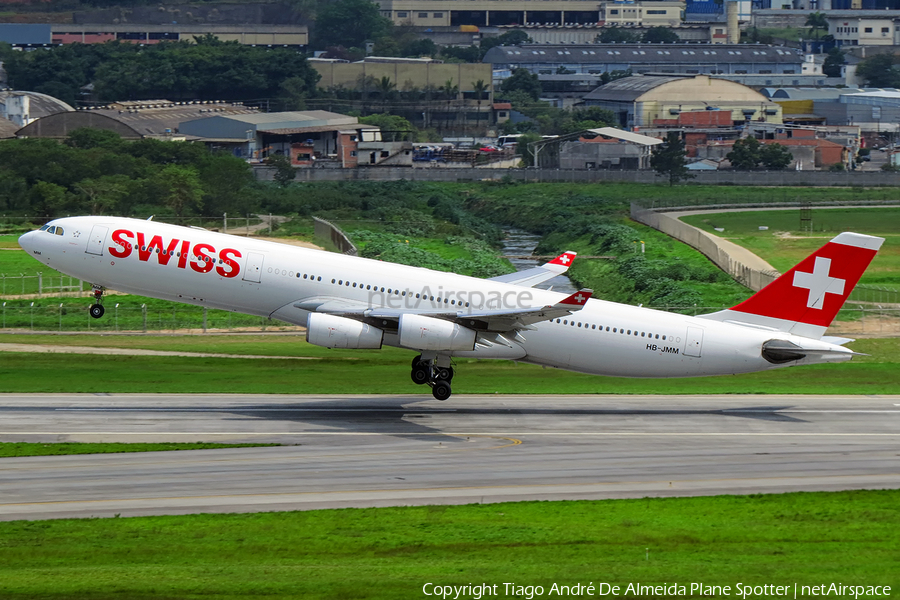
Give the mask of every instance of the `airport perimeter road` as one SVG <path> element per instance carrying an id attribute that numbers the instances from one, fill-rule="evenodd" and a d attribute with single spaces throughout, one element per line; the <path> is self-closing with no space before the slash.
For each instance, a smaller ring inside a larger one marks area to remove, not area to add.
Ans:
<path id="1" fill-rule="evenodd" d="M 473 503 L 536 499 L 584 499 L 900 487 L 900 397 L 718 396 L 692 397 L 517 396 L 455 396 L 444 404 L 425 396 L 380 396 L 14 395 L 0 395 L 0 441 L 166 441 L 281 442 L 287 447 L 22 458 L 0 460 L 0 516 L 1 520 L 309 509 L 331 507 Z"/>

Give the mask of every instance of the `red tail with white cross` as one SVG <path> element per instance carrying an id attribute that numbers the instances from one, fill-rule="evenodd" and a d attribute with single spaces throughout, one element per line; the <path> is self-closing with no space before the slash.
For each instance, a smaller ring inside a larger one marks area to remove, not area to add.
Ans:
<path id="1" fill-rule="evenodd" d="M 780 321 L 805 324 L 823 328 L 829 326 L 881 246 L 885 239 L 856 233 L 841 233 L 793 268 L 747 300 L 730 309 L 734 319 L 741 318 L 736 313 L 743 313 Z"/>

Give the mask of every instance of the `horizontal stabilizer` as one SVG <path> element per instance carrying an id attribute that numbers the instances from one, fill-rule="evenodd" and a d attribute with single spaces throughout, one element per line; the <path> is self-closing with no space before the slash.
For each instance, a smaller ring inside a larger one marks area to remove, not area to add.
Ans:
<path id="1" fill-rule="evenodd" d="M 492 278 L 489 281 L 493 281 L 526 287 L 531 287 L 549 280 L 566 272 L 576 257 L 576 253 L 571 251 L 567 251 L 559 256 L 541 266 Z"/>

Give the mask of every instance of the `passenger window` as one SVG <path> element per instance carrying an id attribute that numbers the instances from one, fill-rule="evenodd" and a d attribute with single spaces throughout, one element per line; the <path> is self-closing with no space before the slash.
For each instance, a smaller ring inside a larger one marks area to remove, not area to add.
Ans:
<path id="1" fill-rule="evenodd" d="M 656 334 L 655 337 L 655 339 L 659 339 L 660 338 L 659 334 Z"/>
<path id="2" fill-rule="evenodd" d="M 350 286 L 350 282 L 349 281 L 344 284 L 349 287 Z"/>
<path id="3" fill-rule="evenodd" d="M 581 326 L 582 328 L 582 324 L 580 321 L 578 324 L 579 329 Z"/>
<path id="4" fill-rule="evenodd" d="M 592 329 L 596 330 L 597 328 L 597 326 L 596 325 L 592 325 Z"/>
<path id="5" fill-rule="evenodd" d="M 610 330 L 610 329 L 607 325 L 606 330 L 608 333 Z"/>
<path id="6" fill-rule="evenodd" d="M 662 340 L 666 340 L 666 336 L 664 334 L 662 337 Z"/>
<path id="7" fill-rule="evenodd" d="M 568 321 L 567 320 L 563 320 L 563 324 L 566 325 L 568 324 Z"/>
<path id="8" fill-rule="evenodd" d="M 317 281 L 322 281 L 320 280 L 322 279 L 320 275 L 317 279 Z"/>
<path id="9" fill-rule="evenodd" d="M 645 333 L 643 331 L 641 334 L 641 337 L 645 337 Z"/>
<path id="10" fill-rule="evenodd" d="M 613 333 L 616 333 L 617 332 L 617 328 L 613 328 Z"/>

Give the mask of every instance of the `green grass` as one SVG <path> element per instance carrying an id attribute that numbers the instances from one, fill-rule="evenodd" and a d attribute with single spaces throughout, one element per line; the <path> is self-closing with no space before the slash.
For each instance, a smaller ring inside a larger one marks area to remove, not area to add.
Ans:
<path id="1" fill-rule="evenodd" d="M 813 210 L 813 233 L 800 231 L 800 210 L 705 214 L 681 218 L 684 222 L 723 237 L 749 249 L 766 260 L 781 272 L 787 271 L 838 233 L 844 231 L 854 231 L 887 238 L 885 243 L 859 282 L 863 285 L 873 285 L 900 289 L 900 209 L 892 208 L 866 209 L 865 208 Z M 716 232 L 713 228 L 724 228 L 725 232 Z M 768 230 L 760 231 L 759 226 L 768 226 Z"/>
<path id="2" fill-rule="evenodd" d="M 85 600 L 172 598 L 186 599 L 396 599 L 423 598 L 423 585 L 498 584 L 499 598 L 527 597 L 504 592 L 504 581 L 543 587 L 547 598 L 550 586 L 607 582 L 616 585 L 702 582 L 709 585 L 745 584 L 816 585 L 833 583 L 898 586 L 897 549 L 900 545 L 900 490 L 885 490 L 664 499 L 510 503 L 482 505 L 330 510 L 239 515 L 202 515 L 0 523 L 0 595 L 6 600 L 79 598 Z"/>
<path id="3" fill-rule="evenodd" d="M 281 444 L 249 444 L 227 444 L 199 442 L 195 443 L 47 443 L 4 442 L 0 444 L 0 458 L 36 456 L 119 453 L 216 449 L 227 448 L 239 448 L 273 446 L 277 446 Z"/>
<path id="4" fill-rule="evenodd" d="M 409 362 L 414 352 L 388 348 L 378 351 L 330 351 L 297 341 L 298 355 L 317 356 L 316 360 L 275 359 L 270 360 L 170 357 L 73 355 L 4 352 L 0 364 L 0 391 L 11 393 L 145 393 L 149 388 L 159 393 L 362 394 L 427 394 L 427 390 L 409 381 Z M 682 379 L 633 379 L 593 376 L 503 361 L 457 360 L 454 393 L 591 394 L 816 394 L 825 389 L 834 394 L 900 394 L 900 339 L 870 339 L 850 344 L 855 351 L 871 354 L 846 363 L 774 370 L 747 375 Z M 144 343 L 117 337 L 107 341 L 109 346 L 124 347 L 126 343 Z M 286 352 L 281 339 L 273 352 Z M 75 339 L 68 336 L 59 337 L 61 344 Z M 208 339 L 197 337 L 198 348 Z M 254 353 L 267 353 L 260 345 Z"/>

